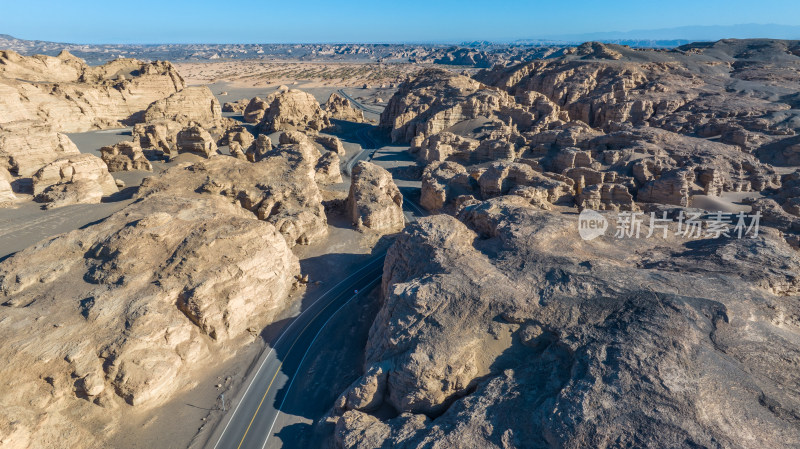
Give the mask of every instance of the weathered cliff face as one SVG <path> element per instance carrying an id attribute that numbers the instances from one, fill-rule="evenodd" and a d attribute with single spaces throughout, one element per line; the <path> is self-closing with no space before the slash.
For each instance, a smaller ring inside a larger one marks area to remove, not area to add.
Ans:
<path id="1" fill-rule="evenodd" d="M 88 67 L 82 61 L 65 53 L 56 58 L 35 56 L 24 57 L 11 52 L 3 52 L 0 56 L 3 69 L 0 73 L 0 123 L 30 120 L 48 124 L 53 129 L 63 132 L 77 132 L 119 126 L 121 122 L 144 110 L 152 103 L 185 88 L 184 82 L 169 62 L 148 63 L 127 59 L 117 60 L 98 67 Z"/>
<path id="2" fill-rule="evenodd" d="M 595 43 L 583 45 L 567 56 L 485 71 L 477 76 L 480 81 L 500 88 L 514 95 L 531 91 L 542 93 L 565 110 L 572 120 L 580 120 L 594 127 L 605 128 L 615 123 L 627 122 L 636 125 L 648 125 L 686 134 L 695 134 L 705 137 L 719 137 L 722 142 L 754 150 L 770 142 L 781 141 L 794 135 L 800 121 L 800 116 L 792 105 L 791 96 L 781 98 L 786 87 L 790 90 L 800 87 L 800 78 L 797 74 L 800 58 L 791 48 L 797 48 L 797 41 L 755 40 L 724 40 L 711 44 L 689 45 L 670 52 L 638 51 L 618 46 Z"/>
<path id="3" fill-rule="evenodd" d="M 0 166 L 2 166 L 12 174 L 22 177 L 29 177 L 43 166 L 56 159 L 79 154 L 79 148 L 64 134 L 53 131 L 49 126 L 40 124 L 34 121 L 23 121 L 4 124 L 0 125 Z"/>
<path id="4" fill-rule="evenodd" d="M 99 436 L 90 431 L 92 422 L 100 419 L 111 426 L 119 424 L 119 406 L 154 407 L 185 389 L 208 364 L 230 355 L 230 350 L 216 352 L 221 344 L 251 339 L 248 329 L 262 329 L 282 307 L 300 267 L 279 230 L 221 196 L 174 190 L 152 194 L 98 224 L 41 242 L 0 264 L 0 335 L 5 345 L 0 349 L 1 371 L 7 385 L 0 394 L 4 406 L 0 416 L 0 434 L 18 448 L 96 446 Z"/>
<path id="5" fill-rule="evenodd" d="M 577 235 L 577 218 L 536 209 L 511 195 L 464 207 L 458 219 L 441 214 L 407 227 L 389 252 L 384 267 L 382 307 L 370 331 L 363 376 L 338 401 L 337 442 L 342 447 L 511 447 L 581 447 L 589 445 L 633 446 L 782 447 L 800 437 L 792 410 L 800 406 L 800 391 L 793 363 L 800 353 L 800 328 L 797 321 L 797 253 L 774 231 L 762 232 L 757 239 L 703 239 L 688 246 L 674 239 L 618 240 L 611 236 L 583 242 Z M 396 409 L 394 417 L 382 411 Z"/>
<path id="6" fill-rule="evenodd" d="M 273 225 L 285 238 L 290 247 L 299 244 L 307 244 L 319 241 L 327 236 L 327 222 L 320 192 L 316 180 L 319 154 L 306 138 L 302 143 L 289 143 L 280 145 L 268 151 L 256 163 L 221 155 L 211 156 L 206 162 L 189 165 L 179 165 L 164 172 L 161 176 L 149 178 L 143 183 L 137 196 L 141 197 L 156 192 L 168 192 L 176 188 L 221 196 L 249 211 L 256 217 Z"/>
<path id="7" fill-rule="evenodd" d="M 263 132 L 291 131 L 318 132 L 331 126 L 328 117 L 314 97 L 310 94 L 296 89 L 292 89 L 276 94 L 259 125 L 259 129 Z"/>
<path id="8" fill-rule="evenodd" d="M 423 70 L 416 78 L 403 82 L 381 115 L 380 126 L 391 130 L 392 141 L 409 142 L 419 142 L 464 121 L 482 118 L 487 119 L 496 118 L 509 125 L 514 124 L 522 131 L 533 131 L 547 128 L 561 122 L 564 117 L 557 106 L 541 95 L 529 94 L 515 98 L 497 88 L 491 88 L 468 77 L 437 69 Z"/>
<path id="9" fill-rule="evenodd" d="M 46 203 L 46 207 L 51 208 L 84 203 L 100 203 L 103 197 L 116 193 L 118 189 L 114 180 L 111 176 L 104 161 L 96 156 L 88 154 L 78 154 L 73 156 L 58 159 L 47 164 L 37 171 L 32 177 L 32 183 L 34 199 L 39 202 Z"/>
<path id="10" fill-rule="evenodd" d="M 236 346 L 252 339 L 282 308 L 301 268 L 291 246 L 319 241 L 327 235 L 327 225 L 319 187 L 320 154 L 305 135 L 297 133 L 281 137 L 281 144 L 268 150 L 257 163 L 217 154 L 201 162 L 180 164 L 145 180 L 131 205 L 97 224 L 46 240 L 0 263 L 0 339 L 6 343 L 0 351 L 1 373 L 9 386 L 1 391 L 0 434 L 3 439 L 28 448 L 90 446 L 100 444 L 87 423 L 100 419 L 112 426 L 119 424 L 118 406 L 154 407 L 180 393 L 209 365 L 231 355 L 230 347 L 220 352 L 221 344 Z M 45 196 L 58 187 L 92 183 L 103 185 L 95 166 L 106 168 L 101 159 L 85 154 L 51 163 L 34 176 L 34 190 Z"/>
<path id="11" fill-rule="evenodd" d="M 167 97 L 156 101 L 149 105 L 144 113 L 143 122 L 174 121 L 186 124 L 194 122 L 206 128 L 218 127 L 222 119 L 222 112 L 219 102 L 207 86 L 191 86 L 183 89 Z"/>
<path id="12" fill-rule="evenodd" d="M 395 184 L 390 173 L 381 167 L 369 162 L 361 161 L 354 166 L 352 172 L 352 179 L 348 199 L 348 208 L 353 225 L 360 230 L 370 230 L 382 233 L 390 233 L 398 231 L 404 227 L 405 220 L 402 210 L 403 196 Z"/>
<path id="13" fill-rule="evenodd" d="M 365 122 L 363 111 L 354 107 L 349 100 L 334 92 L 323 106 L 330 119 L 334 119 L 359 123 Z"/>

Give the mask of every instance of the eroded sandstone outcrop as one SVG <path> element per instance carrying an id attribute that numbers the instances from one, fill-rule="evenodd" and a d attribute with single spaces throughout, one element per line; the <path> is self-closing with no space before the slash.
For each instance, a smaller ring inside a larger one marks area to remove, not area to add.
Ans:
<path id="1" fill-rule="evenodd" d="M 12 179 L 13 179 L 9 172 L 4 168 L 0 167 L 0 207 L 7 207 L 13 205 L 17 198 L 13 191 L 11 184 Z"/>
<path id="2" fill-rule="evenodd" d="M 100 150 L 102 160 L 106 163 L 109 172 L 127 171 L 136 170 L 152 171 L 152 165 L 146 157 L 140 145 L 134 141 L 123 141 L 114 145 L 102 147 Z"/>
<path id="3" fill-rule="evenodd" d="M 173 121 L 181 123 L 194 122 L 206 128 L 210 128 L 218 125 L 222 118 L 220 104 L 209 88 L 205 86 L 189 86 L 163 99 L 154 102 L 144 111 L 143 122 Z"/>
<path id="4" fill-rule="evenodd" d="M 383 168 L 369 162 L 361 161 L 353 167 L 351 185 L 348 200 L 348 208 L 352 222 L 357 229 L 363 230 L 367 229 L 382 233 L 389 233 L 397 231 L 403 228 L 405 221 L 402 209 L 403 197 L 393 180 L 390 173 Z"/>
<path id="5" fill-rule="evenodd" d="M 88 154 L 80 154 L 56 160 L 44 166 L 33 175 L 33 192 L 36 201 L 46 203 L 49 208 L 81 203 L 99 203 L 102 197 L 116 193 L 118 189 L 114 180 L 109 173 L 108 168 L 101 158 Z"/>
<path id="6" fill-rule="evenodd" d="M 327 113 L 330 119 L 340 120 L 358 123 L 362 123 L 365 122 L 363 111 L 354 107 L 350 101 L 334 91 L 323 106 L 323 108 Z"/>
<path id="7" fill-rule="evenodd" d="M 0 124 L 0 165 L 12 173 L 22 177 L 29 177 L 46 164 L 60 158 L 80 154 L 77 146 L 64 134 L 56 132 L 46 125 L 27 121 L 4 124 Z"/>
<path id="8" fill-rule="evenodd" d="M 230 349 L 219 351 L 219 345 L 251 340 L 248 329 L 261 329 L 280 310 L 299 270 L 299 263 L 276 228 L 220 196 L 171 191 L 150 195 L 98 224 L 50 239 L 28 249 L 0 264 L 0 297 L 3 302 L 0 336 L 5 343 L 0 353 L 3 377 L 9 386 L 0 394 L 5 405 L 0 415 L 0 429 L 16 429 L 13 436 L 3 433 L 15 443 L 32 447 L 72 447 L 74 440 L 91 447 L 99 441 L 86 419 L 100 419 L 109 424 L 119 420 L 118 407 L 125 403 L 139 407 L 154 407 L 185 389 L 204 367 L 230 355 Z M 84 419 L 72 420 L 72 412 L 78 412 Z"/>
<path id="9" fill-rule="evenodd" d="M 588 242 L 577 237 L 577 218 L 540 210 L 506 196 L 465 207 L 457 219 L 443 214 L 423 219 L 405 229 L 387 255 L 382 286 L 383 303 L 370 332 L 363 375 L 337 402 L 336 438 L 340 447 L 426 447 L 434 442 L 439 447 L 517 447 L 521 445 L 572 447 L 599 440 L 638 446 L 780 447 L 800 436 L 790 411 L 800 405 L 800 392 L 791 362 L 800 351 L 796 304 L 798 255 L 776 232 L 763 232 L 755 239 L 704 239 L 688 248 L 675 239 L 619 240 L 610 235 Z M 397 410 L 395 415 L 370 414 L 380 408 Z"/>
<path id="10" fill-rule="evenodd" d="M 318 132 L 331 126 L 326 113 L 321 108 L 319 104 L 311 94 L 296 89 L 293 89 L 276 94 L 258 127 L 263 132 L 291 131 Z"/>
<path id="11" fill-rule="evenodd" d="M 142 185 L 137 196 L 142 197 L 155 192 L 165 192 L 177 188 L 188 191 L 196 191 L 225 197 L 230 201 L 249 211 L 256 217 L 273 225 L 285 238 L 290 246 L 316 242 L 327 236 L 327 222 L 320 192 L 316 182 L 318 156 L 309 150 L 308 146 L 299 144 L 283 144 L 269 151 L 257 162 L 250 162 L 222 155 L 216 155 L 201 163 L 182 165 L 166 170 L 161 176 L 148 178 Z"/>
<path id="12" fill-rule="evenodd" d="M 40 56 L 25 57 L 5 50 L 1 55 L 3 70 L 0 74 L 0 124 L 30 120 L 41 122 L 60 132 L 76 132 L 121 126 L 121 122 L 129 120 L 146 109 L 152 103 L 175 93 L 185 87 L 184 81 L 169 62 L 143 62 L 131 59 L 118 59 L 99 66 L 92 67 L 71 55 L 64 53 L 58 57 Z"/>
<path id="13" fill-rule="evenodd" d="M 204 129 L 201 125 L 192 123 L 177 133 L 176 140 L 177 153 L 191 153 L 206 157 L 210 157 L 217 153 L 217 146 L 215 141 L 208 131 Z"/>

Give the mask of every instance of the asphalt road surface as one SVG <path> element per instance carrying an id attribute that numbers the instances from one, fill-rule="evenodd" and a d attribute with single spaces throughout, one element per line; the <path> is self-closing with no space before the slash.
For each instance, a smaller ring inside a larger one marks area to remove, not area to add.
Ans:
<path id="1" fill-rule="evenodd" d="M 304 365 L 305 358 L 316 355 L 309 353 L 320 334 L 326 326 L 347 327 L 342 322 L 348 318 L 336 313 L 360 296 L 368 294 L 371 289 L 380 283 L 385 254 L 379 254 L 351 273 L 344 273 L 342 281 L 322 294 L 290 323 L 277 338 L 257 369 L 242 398 L 234 404 L 211 437 L 207 447 L 217 449 L 263 449 L 269 447 L 282 447 L 282 440 L 275 436 L 283 430 L 275 426 L 282 409 L 303 409 L 303 404 L 289 404 L 286 400 L 314 402 L 315 398 L 300 394 L 292 394 L 292 387 L 296 379 L 308 374 Z M 358 134 L 364 150 L 347 164 L 350 169 L 356 160 L 365 160 L 372 154 L 377 143 L 369 134 L 367 128 Z M 404 203 L 405 215 L 409 221 L 415 221 L 417 217 L 427 215 L 415 204 L 406 197 Z"/>

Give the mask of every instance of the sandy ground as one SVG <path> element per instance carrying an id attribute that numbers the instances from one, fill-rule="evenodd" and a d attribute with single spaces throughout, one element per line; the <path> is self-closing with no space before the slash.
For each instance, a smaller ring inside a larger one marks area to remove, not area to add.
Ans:
<path id="1" fill-rule="evenodd" d="M 703 209 L 710 212 L 715 212 L 732 213 L 745 212 L 749 213 L 752 209 L 750 205 L 742 203 L 745 198 L 758 198 L 764 196 L 757 192 L 724 192 L 721 196 L 717 197 L 704 195 L 694 195 L 691 199 L 691 207 Z"/>
<path id="2" fill-rule="evenodd" d="M 239 61 L 180 63 L 174 65 L 189 84 L 211 84 L 221 81 L 227 81 L 239 87 L 263 87 L 284 84 L 288 85 L 300 80 L 316 83 L 317 87 L 328 86 L 353 87 L 366 85 L 375 86 L 397 84 L 407 76 L 417 72 L 425 65 L 393 63 L 389 64 L 371 63 L 280 61 L 243 60 Z"/>

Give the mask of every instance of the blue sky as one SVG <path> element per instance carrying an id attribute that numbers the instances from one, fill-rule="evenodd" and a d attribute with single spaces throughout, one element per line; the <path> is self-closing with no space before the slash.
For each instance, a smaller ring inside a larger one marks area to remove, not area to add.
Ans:
<path id="1" fill-rule="evenodd" d="M 796 0 L 725 1 L 711 0 L 672 0 L 667 2 L 580 0 L 567 1 L 461 0 L 336 1 L 300 0 L 289 2 L 266 0 L 211 1 L 207 0 L 183 1 L 160 0 L 110 1 L 84 1 L 0 0 L 0 34 L 10 34 L 19 38 L 81 43 L 180 43 L 197 42 L 220 43 L 339 42 L 458 42 L 472 40 L 502 41 L 594 32 L 668 28 L 692 25 L 730 25 L 746 23 L 776 24 L 800 26 L 800 3 Z"/>

